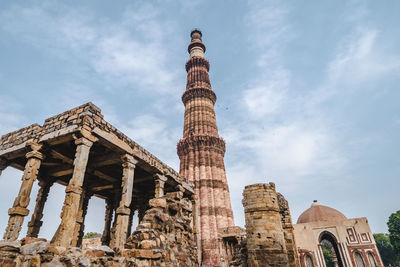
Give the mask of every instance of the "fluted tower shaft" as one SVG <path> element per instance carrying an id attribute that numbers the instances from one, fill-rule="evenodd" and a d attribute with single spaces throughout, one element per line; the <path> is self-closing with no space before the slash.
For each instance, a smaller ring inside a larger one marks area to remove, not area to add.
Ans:
<path id="1" fill-rule="evenodd" d="M 177 148 L 180 161 L 180 174 L 188 179 L 195 185 L 195 192 L 198 197 L 200 209 L 199 213 L 200 227 L 200 236 L 203 262 L 218 264 L 219 260 L 218 229 L 234 225 L 233 215 L 224 163 L 225 141 L 219 137 L 214 108 L 216 96 L 212 89 L 208 73 L 210 64 L 204 57 L 205 47 L 202 41 L 202 33 L 195 29 L 191 34 L 191 42 L 188 47 L 190 57 L 186 64 L 187 78 L 186 90 L 182 96 L 182 100 L 185 106 L 185 111 L 183 137 L 178 143 Z"/>

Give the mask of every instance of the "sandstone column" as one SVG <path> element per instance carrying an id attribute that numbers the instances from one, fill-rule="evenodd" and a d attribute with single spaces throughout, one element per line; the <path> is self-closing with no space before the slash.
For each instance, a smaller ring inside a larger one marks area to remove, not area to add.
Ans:
<path id="1" fill-rule="evenodd" d="M 39 187 L 40 187 L 37 195 L 35 208 L 30 221 L 28 225 L 27 237 L 38 237 L 38 234 L 43 223 L 41 220 L 43 216 L 43 211 L 49 192 L 50 189 L 54 182 L 54 180 L 50 179 L 43 179 L 39 180 Z"/>
<path id="2" fill-rule="evenodd" d="M 66 195 L 61 215 L 61 222 L 55 235 L 52 241 L 53 245 L 67 247 L 71 246 L 74 236 L 75 225 L 79 215 L 80 201 L 82 193 L 82 187 L 84 180 L 90 149 L 95 139 L 90 140 L 86 137 L 82 137 L 75 140 L 76 148 L 76 152 L 74 162 L 74 167 L 73 174 L 66 189 Z"/>
<path id="3" fill-rule="evenodd" d="M 122 189 L 121 198 L 118 209 L 116 211 L 117 216 L 116 219 L 116 223 L 114 233 L 114 237 L 111 243 L 112 248 L 117 249 L 123 249 L 126 242 L 130 211 L 130 206 L 132 198 L 132 194 L 134 179 L 134 171 L 137 160 L 134 159 L 133 156 L 127 154 L 122 157 L 123 174 L 121 187 Z"/>
<path id="4" fill-rule="evenodd" d="M 101 239 L 102 245 L 106 245 L 108 246 L 110 242 L 111 226 L 113 215 L 114 208 L 113 201 L 111 198 L 107 198 L 106 200 L 106 204 L 105 221 L 104 230 Z"/>
<path id="5" fill-rule="evenodd" d="M 160 174 L 156 174 L 154 175 L 155 181 L 155 198 L 158 198 L 164 196 L 164 187 L 166 180 L 167 182 L 167 177 L 164 176 Z"/>
<path id="6" fill-rule="evenodd" d="M 245 212 L 246 231 L 248 255 L 248 267 L 272 266 L 279 267 L 289 267 L 289 262 L 285 242 L 284 234 L 281 222 L 280 210 L 278 204 L 277 194 L 275 188 L 275 184 L 271 183 L 267 184 L 257 184 L 246 186 L 243 195 L 243 204 Z"/>
<path id="7" fill-rule="evenodd" d="M 35 143 L 31 143 L 29 144 L 31 151 L 26 154 L 27 162 L 25 166 L 24 173 L 22 177 L 22 182 L 19 193 L 15 200 L 12 208 L 7 212 L 10 216 L 4 237 L 5 240 L 16 240 L 18 237 L 23 223 L 24 217 L 28 215 L 30 211 L 26 208 L 29 204 L 30 200 L 30 195 L 33 184 L 37 177 L 41 163 L 44 157 L 39 151 L 43 145 Z"/>
<path id="8" fill-rule="evenodd" d="M 82 237 L 83 239 L 85 224 L 84 226 L 85 218 L 87 211 L 89 201 L 93 194 L 93 192 L 88 190 L 89 189 L 85 188 L 81 198 L 80 204 L 79 213 L 76 223 L 74 233 L 74 238 L 72 242 L 72 246 L 80 247 L 82 243 Z"/>

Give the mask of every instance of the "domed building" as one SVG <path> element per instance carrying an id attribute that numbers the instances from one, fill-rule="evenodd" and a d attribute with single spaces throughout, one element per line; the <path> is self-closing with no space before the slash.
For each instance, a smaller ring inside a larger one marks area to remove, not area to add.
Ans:
<path id="1" fill-rule="evenodd" d="M 348 219 L 343 213 L 333 208 L 321 204 L 315 199 L 311 206 L 300 215 L 294 227 L 294 234 L 299 255 L 301 266 L 306 267 L 323 267 L 327 266 L 344 267 L 369 267 L 384 266 L 381 259 L 366 217 Z"/>

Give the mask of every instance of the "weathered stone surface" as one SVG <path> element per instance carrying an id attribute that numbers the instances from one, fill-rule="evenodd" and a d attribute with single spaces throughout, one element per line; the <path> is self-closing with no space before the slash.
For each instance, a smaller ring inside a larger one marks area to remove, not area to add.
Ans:
<path id="1" fill-rule="evenodd" d="M 90 149 L 94 142 L 84 137 L 75 140 L 76 148 L 76 152 L 75 156 L 73 174 L 66 189 L 66 195 L 61 216 L 61 222 L 56 233 L 53 238 L 52 243 L 56 246 L 70 247 L 72 243 L 75 235 L 74 233 L 79 212 L 79 208 L 82 191 L 82 187 L 85 175 Z"/>
<path id="2" fill-rule="evenodd" d="M 156 199 L 152 199 L 149 201 L 149 205 L 152 207 L 157 207 L 166 208 L 167 203 L 165 199 L 155 198 Z"/>
<path id="3" fill-rule="evenodd" d="M 19 241 L 7 241 L 3 240 L 1 241 L 0 242 L 0 251 L 8 251 L 19 252 L 21 247 L 21 242 Z"/>
<path id="4" fill-rule="evenodd" d="M 34 242 L 24 245 L 20 248 L 20 252 L 25 255 L 32 255 L 37 253 L 41 253 L 45 252 L 48 248 L 50 243 L 46 241 L 37 241 L 39 242 Z"/>
<path id="5" fill-rule="evenodd" d="M 176 198 L 177 195 L 181 196 L 179 191 L 165 194 L 163 197 L 150 200 L 149 203 L 162 203 L 162 205 L 154 205 L 150 204 L 151 208 L 146 211 L 142 221 L 128 240 L 126 247 L 132 249 L 131 252 L 123 251 L 123 255 L 130 255 L 142 261 L 138 266 L 198 266 L 197 252 L 195 239 L 193 233 L 191 212 L 186 209 L 191 201 L 184 198 Z M 186 214 L 188 220 L 182 220 L 182 214 Z"/>
<path id="6" fill-rule="evenodd" d="M 15 200 L 11 209 L 9 209 L 9 215 L 10 215 L 7 227 L 3 238 L 6 240 L 15 240 L 18 238 L 25 216 L 28 215 L 29 211 L 27 207 L 30 201 L 30 195 L 34 181 L 36 180 L 38 175 L 41 162 L 44 158 L 43 154 L 39 151 L 43 145 L 32 142 L 30 142 L 26 145 L 30 147 L 30 151 L 26 155 L 27 160 L 22 178 L 22 181 L 18 195 Z"/>
<path id="7" fill-rule="evenodd" d="M 65 247 L 57 246 L 53 246 L 51 245 L 48 249 L 49 252 L 52 253 L 56 254 L 57 255 L 61 255 L 65 254 L 65 253 L 67 249 Z"/>
<path id="8" fill-rule="evenodd" d="M 41 267 L 65 267 L 65 265 L 60 262 L 59 259 L 53 258 L 50 262 L 46 262 L 41 264 Z"/>
<path id="9" fill-rule="evenodd" d="M 282 223 L 282 219 L 278 202 L 278 198 L 274 182 L 267 184 L 257 184 L 246 186 L 243 195 L 243 204 L 245 212 L 248 261 L 248 266 L 253 267 L 260 266 L 266 264 L 279 267 L 289 266 L 289 261 Z"/>

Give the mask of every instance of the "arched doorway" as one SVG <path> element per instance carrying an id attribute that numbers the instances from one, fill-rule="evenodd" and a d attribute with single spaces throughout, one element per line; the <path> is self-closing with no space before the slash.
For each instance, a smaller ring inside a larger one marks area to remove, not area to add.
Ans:
<path id="1" fill-rule="evenodd" d="M 327 231 L 323 231 L 325 232 L 322 232 L 319 239 L 319 243 L 321 247 L 323 254 L 326 266 L 327 267 L 344 267 L 340 252 L 339 251 L 338 244 L 336 237 L 331 233 Z"/>

